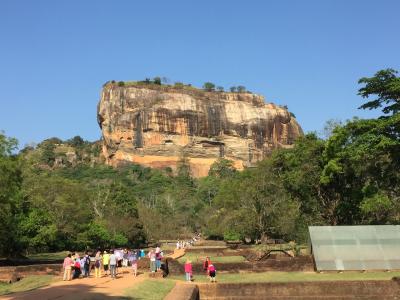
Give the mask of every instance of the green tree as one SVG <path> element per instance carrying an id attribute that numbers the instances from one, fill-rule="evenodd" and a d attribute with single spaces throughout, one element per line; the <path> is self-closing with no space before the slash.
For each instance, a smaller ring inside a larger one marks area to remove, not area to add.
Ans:
<path id="1" fill-rule="evenodd" d="M 81 248 L 86 245 L 75 245 L 76 234 L 86 230 L 87 225 L 92 219 L 93 215 L 89 207 L 89 191 L 81 184 L 72 180 L 61 178 L 45 172 L 40 174 L 34 171 L 33 173 L 25 173 L 24 178 L 22 191 L 28 205 L 26 206 L 27 216 L 21 219 L 21 224 L 24 240 L 34 241 L 34 243 L 28 243 L 29 248 L 40 247 L 46 244 L 49 251 L 62 250 L 66 248 Z M 45 231 L 48 227 L 52 229 L 53 233 Z M 52 238 L 46 241 L 45 238 L 50 237 L 50 233 Z M 36 223 L 31 221 L 36 219 Z"/>
<path id="2" fill-rule="evenodd" d="M 237 87 L 237 92 L 242 93 L 246 92 L 246 87 L 241 85 L 240 85 L 238 86 Z"/>
<path id="3" fill-rule="evenodd" d="M 362 109 L 375 109 L 384 106 L 382 110 L 385 114 L 395 114 L 400 112 L 400 78 L 396 75 L 398 72 L 392 69 L 379 70 L 372 78 L 364 77 L 359 80 L 359 84 L 365 84 L 365 86 L 360 89 L 358 94 L 364 98 L 368 98 L 371 96 L 377 96 L 377 98 L 373 100 L 369 101 L 359 107 Z"/>
<path id="4" fill-rule="evenodd" d="M 46 140 L 40 144 L 39 147 L 41 150 L 41 162 L 51 167 L 52 167 L 55 161 L 56 156 L 55 151 L 54 151 L 56 147 L 54 142 L 51 140 Z"/>
<path id="5" fill-rule="evenodd" d="M 273 168 L 273 173 L 277 175 L 282 181 L 286 191 L 291 195 L 291 197 L 300 203 L 300 210 L 302 214 L 303 222 L 303 226 L 311 225 L 332 224 L 336 224 L 336 217 L 335 210 L 337 203 L 331 198 L 329 193 L 321 187 L 320 178 L 323 167 L 323 163 L 322 154 L 325 148 L 325 142 L 317 137 L 314 133 L 311 133 L 299 138 L 291 149 L 283 149 L 274 152 L 272 156 Z"/>
<path id="6" fill-rule="evenodd" d="M 68 144 L 74 147 L 78 148 L 84 146 L 84 145 L 86 142 L 83 138 L 78 135 L 79 136 L 74 136 L 74 137 L 68 140 L 67 141 Z"/>
<path id="7" fill-rule="evenodd" d="M 215 199 L 215 206 L 216 210 L 214 215 L 210 221 L 210 226 L 209 231 L 224 235 L 234 233 L 238 234 L 243 238 L 246 236 L 264 239 L 268 237 L 291 237 L 295 228 L 296 221 L 299 215 L 299 207 L 297 202 L 290 198 L 290 196 L 285 190 L 280 179 L 274 176 L 271 167 L 270 161 L 265 161 L 264 165 L 252 170 L 242 172 L 238 177 L 233 180 L 227 180 L 223 182 Z"/>
<path id="8" fill-rule="evenodd" d="M 221 158 L 217 160 L 210 167 L 208 175 L 211 176 L 222 178 L 227 178 L 231 177 L 235 174 L 236 170 L 234 166 L 234 162 L 226 159 Z"/>
<path id="9" fill-rule="evenodd" d="M 162 83 L 161 77 L 154 77 L 153 80 L 154 84 L 161 85 Z"/>
<path id="10" fill-rule="evenodd" d="M 325 163 L 321 176 L 321 183 L 336 197 L 339 204 L 336 212 L 339 222 L 350 224 L 360 222 L 364 218 L 363 213 L 369 211 L 365 209 L 359 210 L 364 202 L 371 204 L 371 201 L 382 199 L 382 194 L 386 195 L 395 204 L 399 199 L 400 176 L 398 170 L 400 166 L 400 114 L 396 113 L 393 117 L 365 120 L 353 120 L 341 127 L 336 128 L 327 143 L 323 155 Z M 392 222 L 399 222 L 398 211 L 393 211 Z"/>
<path id="11" fill-rule="evenodd" d="M 8 255 L 15 254 L 15 251 L 19 251 L 19 235 L 17 226 L 21 211 L 21 195 L 20 190 L 22 182 L 20 163 L 19 157 L 13 154 L 17 147 L 17 140 L 13 138 L 7 137 L 4 133 L 0 132 L 0 255 Z"/>
<path id="12" fill-rule="evenodd" d="M 185 85 L 181 82 L 175 82 L 174 87 L 179 88 L 183 88 L 184 86 Z"/>
<path id="13" fill-rule="evenodd" d="M 207 91 L 214 91 L 215 89 L 215 84 L 214 84 L 210 82 L 205 82 L 203 85 L 203 89 L 205 89 Z"/>

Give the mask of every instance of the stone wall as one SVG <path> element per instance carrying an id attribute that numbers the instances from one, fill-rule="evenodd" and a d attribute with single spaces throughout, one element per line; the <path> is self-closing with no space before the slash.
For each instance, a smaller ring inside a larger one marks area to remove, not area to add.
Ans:
<path id="1" fill-rule="evenodd" d="M 223 272 L 236 273 L 240 271 L 255 272 L 282 271 L 290 272 L 289 271 L 295 272 L 293 271 L 301 272 L 314 271 L 314 264 L 311 256 L 301 256 L 293 258 L 285 257 L 277 259 L 269 259 L 264 261 L 254 262 L 226 263 L 213 262 L 218 272 Z M 170 274 L 184 274 L 184 265 L 179 263 L 179 261 L 170 259 L 172 260 L 168 260 L 168 265 Z M 201 263 L 192 263 L 194 275 L 199 274 L 204 274 L 203 267 Z"/>
<path id="2" fill-rule="evenodd" d="M 199 289 L 197 285 L 189 283 L 177 283 L 173 289 L 171 291 L 164 299 L 165 300 L 199 300 Z"/>
<path id="3" fill-rule="evenodd" d="M 0 281 L 9 283 L 17 281 L 22 278 L 31 275 L 60 275 L 62 271 L 62 264 L 44 264 L 42 265 L 34 265 L 18 266 L 0 267 Z"/>
<path id="4" fill-rule="evenodd" d="M 400 299 L 400 286 L 398 282 L 387 280 L 389 281 L 340 281 L 318 282 L 300 282 L 278 283 L 246 283 L 232 284 L 230 283 L 198 284 L 200 291 L 200 300 L 244 300 L 267 299 L 271 300 L 294 299 L 298 300 L 315 299 L 327 299 L 331 300 L 348 299 L 377 299 L 381 300 L 396 299 Z"/>

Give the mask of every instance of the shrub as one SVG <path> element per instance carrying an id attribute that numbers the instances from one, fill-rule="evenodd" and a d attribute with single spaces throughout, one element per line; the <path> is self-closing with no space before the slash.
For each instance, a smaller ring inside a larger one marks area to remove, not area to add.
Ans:
<path id="1" fill-rule="evenodd" d="M 185 85 L 181 82 L 175 82 L 174 86 L 177 88 L 183 88 L 184 86 Z"/>
<path id="2" fill-rule="evenodd" d="M 237 87 L 237 92 L 241 93 L 246 92 L 246 87 L 241 85 Z"/>
<path id="3" fill-rule="evenodd" d="M 161 78 L 159 77 L 154 77 L 153 80 L 154 84 L 161 85 Z"/>
<path id="4" fill-rule="evenodd" d="M 119 81 L 118 84 L 118 86 L 123 87 L 121 86 L 125 86 L 125 82 L 121 81 Z"/>
<path id="5" fill-rule="evenodd" d="M 232 230 L 226 230 L 228 231 L 224 232 L 224 240 L 231 241 L 236 241 L 241 239 L 241 238 L 240 234 Z"/>
<path id="6" fill-rule="evenodd" d="M 205 82 L 203 85 L 203 89 L 205 89 L 207 91 L 211 91 L 215 90 L 215 84 L 214 84 L 210 82 Z"/>

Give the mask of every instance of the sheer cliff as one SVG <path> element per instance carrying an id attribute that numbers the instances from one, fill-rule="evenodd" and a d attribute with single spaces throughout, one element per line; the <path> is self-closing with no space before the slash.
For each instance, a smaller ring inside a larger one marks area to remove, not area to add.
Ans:
<path id="1" fill-rule="evenodd" d="M 266 156 L 276 147 L 289 147 L 297 137 L 303 134 L 300 126 L 287 110 L 271 103 L 265 103 L 263 96 L 247 93 L 209 92 L 189 87 L 182 88 L 149 84 L 109 84 L 104 85 L 98 107 L 98 121 L 103 137 L 103 153 L 108 164 L 115 165 L 130 162 L 157 168 L 171 167 L 173 170 L 183 155 L 188 158 L 193 176 L 199 177 L 207 175 L 210 165 L 220 157 L 232 160 L 238 170 L 252 165 Z"/>

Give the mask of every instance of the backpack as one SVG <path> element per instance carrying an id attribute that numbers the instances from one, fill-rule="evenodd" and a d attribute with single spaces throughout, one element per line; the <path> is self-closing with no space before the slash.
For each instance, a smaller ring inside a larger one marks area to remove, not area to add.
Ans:
<path id="1" fill-rule="evenodd" d="M 90 258 L 88 255 L 85 259 L 85 265 L 89 266 L 90 264 Z"/>
<path id="2" fill-rule="evenodd" d="M 96 268 L 99 268 L 100 266 L 100 261 L 98 260 L 96 260 L 95 265 Z"/>

